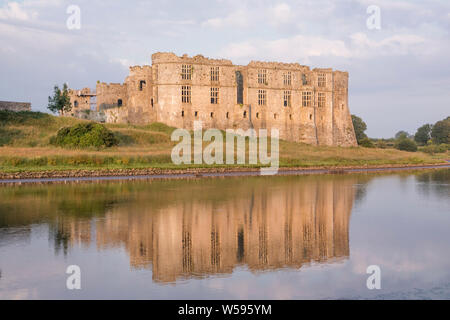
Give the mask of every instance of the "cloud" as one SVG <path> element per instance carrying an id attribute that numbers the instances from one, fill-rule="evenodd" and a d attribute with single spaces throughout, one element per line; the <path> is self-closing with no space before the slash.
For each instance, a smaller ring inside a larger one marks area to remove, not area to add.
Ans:
<path id="1" fill-rule="evenodd" d="M 314 57 L 364 58 L 383 55 L 388 55 L 393 56 L 410 54 L 412 52 L 419 53 L 422 45 L 426 44 L 426 39 L 420 36 L 408 34 L 400 35 L 395 35 L 377 40 L 370 38 L 366 33 L 361 32 L 350 35 L 348 39 L 340 40 L 323 37 L 296 35 L 292 37 L 274 40 L 270 40 L 252 39 L 254 40 L 228 44 L 221 53 L 232 59 L 235 58 L 241 60 L 245 59 L 249 60 L 254 59 L 267 59 L 285 61 L 309 61 Z M 426 45 L 423 52 L 426 52 Z"/>
<path id="2" fill-rule="evenodd" d="M 33 19 L 37 19 L 36 18 L 38 14 L 36 11 L 28 12 L 24 10 L 23 5 L 16 2 L 8 2 L 4 8 L 0 8 L 0 19 L 13 20 L 18 20 L 25 21 Z"/>
<path id="3" fill-rule="evenodd" d="M 227 27 L 244 27 L 248 26 L 248 22 L 250 18 L 248 13 L 244 10 L 237 10 L 224 17 L 220 17 L 212 18 L 208 19 L 202 23 L 202 27 L 222 28 Z"/>
<path id="4" fill-rule="evenodd" d="M 291 8 L 288 4 L 284 3 L 279 3 L 269 9 L 269 18 L 272 24 L 275 25 L 280 25 L 290 23 L 293 17 L 293 16 Z"/>
<path id="5" fill-rule="evenodd" d="M 427 122 L 436 121 L 448 114 L 448 87 L 450 83 L 450 65 L 442 63 L 450 54 L 449 29 L 450 1 L 423 1 L 353 0 L 340 1 L 324 0 L 212 0 L 205 4 L 203 0 L 181 1 L 154 0 L 137 2 L 131 6 L 127 2 L 102 0 L 94 1 L 76 0 L 81 9 L 82 30 L 68 30 L 66 26 L 66 8 L 74 1 L 64 0 L 38 0 L 0 1 L 0 69 L 5 76 L 0 78 L 0 97 L 11 100 L 30 100 L 35 109 L 43 110 L 50 90 L 55 83 L 67 82 L 80 87 L 95 85 L 95 81 L 118 82 L 125 78 L 128 64 L 145 63 L 150 65 L 150 54 L 157 51 L 170 51 L 180 54 L 202 54 L 210 57 L 229 58 L 235 63 L 246 64 L 251 60 L 297 62 L 314 67 L 329 67 L 350 72 L 350 99 L 352 112 L 362 115 L 372 136 L 390 135 L 400 129 L 415 130 L 418 120 L 403 116 L 405 111 L 417 118 L 428 116 Z M 367 30 L 367 7 L 373 3 L 381 7 L 381 30 Z M 391 114 L 391 123 L 379 119 L 380 108 Z M 430 95 L 409 100 L 412 91 Z M 433 105 L 425 111 L 424 105 Z M 377 101 L 384 101 L 380 107 Z"/>

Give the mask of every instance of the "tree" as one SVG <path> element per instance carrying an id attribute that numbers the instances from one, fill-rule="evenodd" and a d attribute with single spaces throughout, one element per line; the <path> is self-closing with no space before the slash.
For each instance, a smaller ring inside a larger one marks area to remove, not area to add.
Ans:
<path id="1" fill-rule="evenodd" d="M 412 152 L 416 152 L 418 148 L 416 143 L 412 140 L 407 138 L 402 138 L 397 142 L 396 147 L 399 151 L 400 150 Z"/>
<path id="2" fill-rule="evenodd" d="M 366 136 L 365 131 L 367 128 L 367 126 L 365 122 L 359 117 L 355 115 L 352 115 L 352 121 L 356 137 L 358 144 L 361 144 L 361 140 L 362 142 L 364 138 L 367 138 L 367 134 Z"/>
<path id="3" fill-rule="evenodd" d="M 410 137 L 410 134 L 407 132 L 402 130 L 402 131 L 397 132 L 395 135 L 395 139 L 398 140 L 402 139 L 406 139 Z"/>
<path id="4" fill-rule="evenodd" d="M 54 113 L 56 113 L 60 112 L 62 116 L 66 112 L 70 112 L 72 108 L 70 101 L 69 93 L 67 84 L 65 83 L 62 90 L 56 85 L 55 84 L 53 97 L 48 96 L 48 109 Z"/>
<path id="5" fill-rule="evenodd" d="M 442 121 L 438 121 L 433 127 L 431 132 L 431 136 L 433 140 L 434 143 L 439 144 L 449 144 L 450 142 L 450 117 L 448 117 Z"/>
<path id="6" fill-rule="evenodd" d="M 426 124 L 418 128 L 418 129 L 414 137 L 414 139 L 418 144 L 422 145 L 426 145 L 429 140 L 431 139 L 431 135 L 432 125 L 430 124 Z"/>

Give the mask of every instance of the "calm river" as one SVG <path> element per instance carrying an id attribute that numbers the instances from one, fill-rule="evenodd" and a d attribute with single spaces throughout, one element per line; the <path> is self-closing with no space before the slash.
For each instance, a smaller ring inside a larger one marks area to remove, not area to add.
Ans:
<path id="1" fill-rule="evenodd" d="M 290 299 L 333 298 L 354 299 L 367 298 L 390 299 L 450 299 L 450 169 L 428 171 L 375 174 L 318 175 L 304 176 L 207 178 L 184 180 L 148 180 L 16 185 L 0 185 L 0 299 L 123 299 Z M 68 290 L 66 269 L 73 264 L 80 267 L 81 290 Z M 368 290 L 366 269 L 373 264 L 381 269 L 381 289 Z"/>

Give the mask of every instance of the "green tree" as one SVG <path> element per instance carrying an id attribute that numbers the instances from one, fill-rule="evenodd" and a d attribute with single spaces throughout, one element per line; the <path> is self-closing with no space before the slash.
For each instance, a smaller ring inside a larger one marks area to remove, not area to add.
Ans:
<path id="1" fill-rule="evenodd" d="M 365 131 L 367 128 L 367 126 L 365 122 L 359 117 L 355 115 L 351 115 L 352 119 L 352 121 L 356 137 L 358 144 L 362 144 L 360 143 L 364 140 L 363 139 L 367 138 L 367 134 L 366 136 Z"/>
<path id="2" fill-rule="evenodd" d="M 72 108 L 70 101 L 69 92 L 66 82 L 63 86 L 62 90 L 56 85 L 55 84 L 53 97 L 48 96 L 48 109 L 54 113 L 56 113 L 60 112 L 62 116 L 66 112 L 70 112 Z"/>
<path id="3" fill-rule="evenodd" d="M 431 132 L 431 136 L 433 140 L 434 143 L 439 144 L 449 144 L 450 142 L 450 117 L 448 117 L 442 121 L 438 121 L 433 127 Z"/>
<path id="4" fill-rule="evenodd" d="M 397 140 L 404 139 L 408 139 L 410 136 L 411 135 L 407 132 L 402 130 L 402 131 L 397 132 L 395 135 L 395 139 Z"/>
<path id="5" fill-rule="evenodd" d="M 432 125 L 430 124 L 426 124 L 418 128 L 418 129 L 414 137 L 414 139 L 418 144 L 422 145 L 426 145 L 429 140 L 431 139 L 431 135 Z"/>
<path id="6" fill-rule="evenodd" d="M 416 152 L 418 148 L 416 143 L 412 140 L 407 138 L 402 138 L 397 142 L 396 147 L 399 151 L 400 150 L 412 152 Z"/>

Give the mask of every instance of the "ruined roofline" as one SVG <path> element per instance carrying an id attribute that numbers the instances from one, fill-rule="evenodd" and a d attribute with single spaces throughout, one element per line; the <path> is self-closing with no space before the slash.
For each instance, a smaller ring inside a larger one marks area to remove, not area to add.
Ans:
<path id="1" fill-rule="evenodd" d="M 110 83 L 102 82 L 98 82 L 97 85 L 106 86 L 123 86 L 127 84 L 124 83 Z"/>
<path id="2" fill-rule="evenodd" d="M 291 70 L 295 70 L 310 71 L 310 67 L 308 66 L 302 65 L 298 63 L 272 62 L 274 61 L 259 61 L 253 60 L 245 67 L 256 68 L 277 69 Z"/>
<path id="3" fill-rule="evenodd" d="M 158 52 L 151 55 L 151 59 L 153 64 L 158 63 L 183 63 L 202 64 L 217 65 L 221 65 L 234 66 L 231 60 L 223 59 L 214 59 L 205 57 L 199 54 L 193 57 L 189 57 L 186 53 L 181 56 L 177 56 L 175 53 L 169 52 Z"/>
<path id="4" fill-rule="evenodd" d="M 165 63 L 184 63 L 201 64 L 216 65 L 233 66 L 243 68 L 261 68 L 274 69 L 295 70 L 319 72 L 339 72 L 348 73 L 345 71 L 334 70 L 331 68 L 316 68 L 312 69 L 308 66 L 297 63 L 292 63 L 268 61 L 260 61 L 252 60 L 246 65 L 235 65 L 231 60 L 225 59 L 216 59 L 205 57 L 201 54 L 190 57 L 186 54 L 179 56 L 172 52 L 157 52 L 151 55 L 152 64 Z M 129 68 L 137 69 L 145 67 L 134 66 Z"/>
<path id="5" fill-rule="evenodd" d="M 136 65 L 134 66 L 130 66 L 129 69 L 131 71 L 137 71 L 135 70 L 141 71 L 150 69 L 151 71 L 152 66 L 150 65 L 145 65 L 139 66 L 141 65 Z"/>

